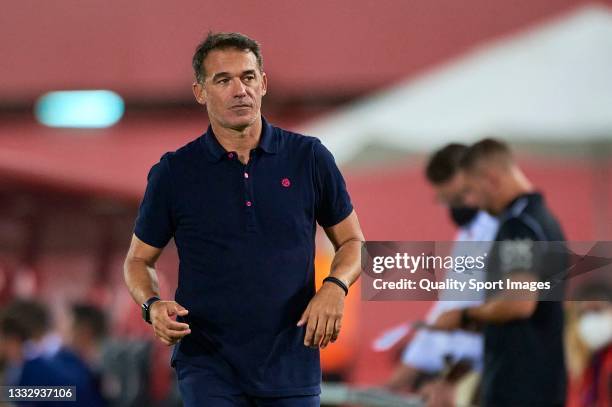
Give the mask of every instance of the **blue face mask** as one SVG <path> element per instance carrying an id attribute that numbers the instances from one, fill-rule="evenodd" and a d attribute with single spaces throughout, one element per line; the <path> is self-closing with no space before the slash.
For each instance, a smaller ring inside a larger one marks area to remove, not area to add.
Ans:
<path id="1" fill-rule="evenodd" d="M 467 207 L 450 207 L 450 216 L 453 221 L 458 227 L 462 227 L 470 223 L 474 219 L 477 214 L 479 210 L 477 208 Z"/>

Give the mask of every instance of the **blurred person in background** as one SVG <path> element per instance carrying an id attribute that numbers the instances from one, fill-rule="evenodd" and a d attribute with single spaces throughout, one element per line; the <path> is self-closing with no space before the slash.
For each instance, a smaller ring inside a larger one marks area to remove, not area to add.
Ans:
<path id="1" fill-rule="evenodd" d="M 102 310 L 96 306 L 87 304 L 82 304 L 76 303 L 71 308 L 72 320 L 69 335 L 66 342 L 66 348 L 73 352 L 93 371 L 99 371 L 102 360 L 103 345 L 108 333 L 107 320 L 106 316 Z"/>
<path id="2" fill-rule="evenodd" d="M 101 397 L 97 383 L 93 381 L 93 377 L 89 368 L 74 352 L 64 347 L 60 337 L 52 329 L 51 318 L 45 305 L 33 300 L 23 300 L 19 299 L 12 302 L 4 309 L 0 321 L 1 350 L 5 360 L 6 370 L 4 374 L 4 385 L 19 386 L 76 386 L 76 402 L 55 402 L 43 401 L 19 402 L 19 405 L 30 406 L 49 406 L 62 405 L 96 407 L 105 405 Z"/>
<path id="3" fill-rule="evenodd" d="M 15 305 L 10 303 L 2 310 L 0 317 L 0 358 L 2 369 L 1 380 L 0 385 L 16 385 L 19 381 L 24 359 L 24 348 L 27 341 L 32 335 L 32 328 L 23 320 L 11 315 L 15 309 Z"/>
<path id="4" fill-rule="evenodd" d="M 573 301 L 568 302 L 568 324 L 566 336 L 566 347 L 569 376 L 568 407 L 612 407 L 612 285 L 605 281 L 590 281 L 578 287 L 572 297 Z"/>
<path id="5" fill-rule="evenodd" d="M 552 301 L 538 301 L 545 292 L 522 290 L 520 298 L 510 298 L 514 291 L 488 292 L 485 304 L 460 310 L 451 310 L 440 315 L 433 325 L 440 329 L 483 329 L 485 340 L 484 362 L 482 378 L 482 405 L 491 407 L 538 406 L 564 406 L 566 397 L 566 375 L 563 344 L 564 317 L 562 303 L 558 298 Z M 554 276 L 560 277 L 567 269 L 568 261 L 565 250 L 561 255 L 553 255 L 534 243 L 546 240 L 548 248 L 553 246 L 550 242 L 564 242 L 565 238 L 557 220 L 547 207 L 541 194 L 537 192 L 516 163 L 508 146 L 503 142 L 492 139 L 485 139 L 469 147 L 460 164 L 466 176 L 467 188 L 464 203 L 477 206 L 500 218 L 500 226 L 487 260 L 486 273 L 490 282 L 499 280 L 526 283 L 545 281 Z M 564 278 L 552 291 L 562 299 Z"/>
<path id="6" fill-rule="evenodd" d="M 51 318 L 44 304 L 34 300 L 16 299 L 9 303 L 3 310 L 0 325 L 0 332 L 2 339 L 2 350 L 7 368 L 4 377 L 6 385 L 33 385 L 34 383 L 49 384 L 61 381 L 62 374 L 52 360 L 61 347 L 61 337 L 51 330 Z M 43 383 L 47 380 L 51 383 Z"/>
<path id="7" fill-rule="evenodd" d="M 141 204 L 124 270 L 125 281 L 134 299 L 143 308 L 143 318 L 153 326 L 153 333 L 165 344 L 175 346 L 171 363 L 176 369 L 181 395 L 186 406 L 237 406 L 246 405 L 319 406 L 321 374 L 319 350 L 337 339 L 341 329 L 344 301 L 350 285 L 359 277 L 362 234 L 342 176 L 331 154 L 317 139 L 292 133 L 271 125 L 261 116 L 261 102 L 268 89 L 258 42 L 238 33 L 211 33 L 197 48 L 193 59 L 194 75 L 193 93 L 198 103 L 206 107 L 211 124 L 205 134 L 175 152 L 166 154 L 150 171 L 145 195 Z M 180 260 L 178 289 L 174 301 L 161 299 L 154 266 L 164 247 L 174 236 Z M 336 251 L 330 274 L 315 294 L 314 262 L 316 222 L 322 226 Z"/>
<path id="8" fill-rule="evenodd" d="M 106 316 L 101 309 L 95 306 L 86 304 L 74 304 L 71 308 L 71 324 L 65 344 L 57 353 L 53 360 L 62 370 L 74 377 L 77 382 L 79 403 L 90 406 L 102 406 L 106 405 L 102 392 L 103 344 L 107 334 L 107 325 Z"/>
<path id="9" fill-rule="evenodd" d="M 54 359 L 61 347 L 61 339 L 51 328 L 51 318 L 44 304 L 33 300 L 17 299 L 9 303 L 3 310 L 0 319 L 0 351 L 5 362 L 6 369 L 3 376 L 4 381 L 3 385 L 10 386 L 74 386 L 75 382 Z M 17 405 L 30 407 L 39 406 L 45 406 L 49 407 L 73 405 L 86 406 L 75 402 L 21 401 Z"/>
<path id="10" fill-rule="evenodd" d="M 454 385 L 448 380 L 452 375 L 455 382 L 459 379 L 456 374 L 461 365 L 462 376 L 469 370 L 480 370 L 482 359 L 482 337 L 479 333 L 463 331 L 449 332 L 436 331 L 422 328 L 416 334 L 404 351 L 401 362 L 385 386 L 392 391 L 406 390 L 412 392 L 423 390 L 421 394 L 431 399 L 432 393 L 445 394 L 452 398 Z M 485 212 L 465 205 L 463 196 L 466 188 L 465 177 L 458 166 L 468 146 L 452 143 L 433 153 L 426 165 L 425 174 L 427 180 L 434 190 L 438 201 L 448 207 L 450 217 L 458 230 L 455 240 L 459 242 L 473 242 L 465 245 L 455 244 L 453 251 L 453 256 L 474 254 L 465 251 L 475 250 L 479 252 L 486 252 L 497 231 L 498 223 L 496 219 Z M 476 299 L 462 301 L 455 298 L 445 298 L 441 292 L 440 300 L 435 303 L 425 319 L 429 323 L 433 323 L 441 313 L 447 310 L 467 307 L 482 302 Z M 419 385 L 429 378 L 431 382 L 421 390 Z M 450 271 L 448 277 L 460 277 L 456 272 Z M 469 271 L 465 272 L 471 278 L 476 277 Z"/>

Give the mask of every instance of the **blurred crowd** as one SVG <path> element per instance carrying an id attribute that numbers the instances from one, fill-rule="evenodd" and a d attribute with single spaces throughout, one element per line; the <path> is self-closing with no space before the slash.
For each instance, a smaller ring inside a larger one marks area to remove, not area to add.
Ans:
<path id="1" fill-rule="evenodd" d="M 130 340 L 114 338 L 109 335 L 107 316 L 103 310 L 91 304 L 73 304 L 69 310 L 69 321 L 64 328 L 53 319 L 50 305 L 34 299 L 15 299 L 2 307 L 0 315 L 0 384 L 6 386 L 76 386 L 76 402 L 51 402 L 47 401 L 17 402 L 18 406 L 45 406 L 62 405 L 96 407 L 103 406 L 170 406 L 181 405 L 172 385 L 165 395 L 156 398 L 153 387 L 156 382 L 154 366 L 155 347 L 152 342 L 144 340 Z"/>

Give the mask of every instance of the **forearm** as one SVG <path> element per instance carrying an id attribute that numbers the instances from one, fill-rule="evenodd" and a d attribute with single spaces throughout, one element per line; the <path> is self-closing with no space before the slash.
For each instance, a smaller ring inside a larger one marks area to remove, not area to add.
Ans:
<path id="1" fill-rule="evenodd" d="M 144 260 L 129 258 L 125 260 L 124 269 L 124 280 L 134 301 L 139 305 L 145 302 L 145 301 L 153 296 L 160 296 L 159 284 L 155 268 L 151 265 L 147 264 Z"/>
<path id="2" fill-rule="evenodd" d="M 505 290 L 478 307 L 470 308 L 466 311 L 469 319 L 479 322 L 492 323 L 502 323 L 514 320 L 528 318 L 534 313 L 537 306 L 538 296 L 536 292 L 526 292 L 514 290 Z M 516 272 L 509 278 L 514 282 L 532 282 L 537 281 L 534 276 L 529 273 L 522 273 Z"/>
<path id="3" fill-rule="evenodd" d="M 340 279 L 343 282 L 350 287 L 359 278 L 361 271 L 361 263 L 360 259 L 361 253 L 362 241 L 357 239 L 351 239 L 340 246 L 336 252 L 332 262 L 330 276 Z"/>

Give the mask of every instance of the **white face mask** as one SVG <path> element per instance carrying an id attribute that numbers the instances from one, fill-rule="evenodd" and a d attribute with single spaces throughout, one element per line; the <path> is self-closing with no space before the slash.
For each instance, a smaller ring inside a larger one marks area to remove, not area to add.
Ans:
<path id="1" fill-rule="evenodd" d="M 600 311 L 599 312 L 591 311 L 581 316 L 578 323 L 578 333 L 580 338 L 591 351 L 596 351 L 601 349 L 609 343 L 612 342 L 612 312 Z"/>

